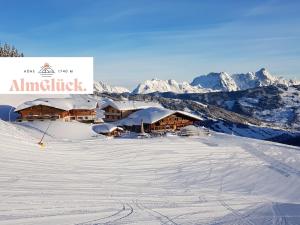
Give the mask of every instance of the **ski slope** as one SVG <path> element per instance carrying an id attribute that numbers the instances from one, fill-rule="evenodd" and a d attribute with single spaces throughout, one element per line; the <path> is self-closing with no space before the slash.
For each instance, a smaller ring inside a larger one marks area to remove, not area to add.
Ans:
<path id="1" fill-rule="evenodd" d="M 148 225 L 163 224 L 167 225 L 214 224 L 239 225 L 267 224 L 274 225 L 285 224 L 300 225 L 300 148 L 273 143 L 220 134 L 198 137 L 169 137 L 141 139 L 115 139 L 91 136 L 85 139 L 67 139 L 47 134 L 45 148 L 38 147 L 38 130 L 32 127 L 7 123 L 0 121 L 0 166 L 0 225 L 98 225 L 103 224 L 112 225 L 125 224 Z M 68 122 L 60 132 L 68 132 Z"/>

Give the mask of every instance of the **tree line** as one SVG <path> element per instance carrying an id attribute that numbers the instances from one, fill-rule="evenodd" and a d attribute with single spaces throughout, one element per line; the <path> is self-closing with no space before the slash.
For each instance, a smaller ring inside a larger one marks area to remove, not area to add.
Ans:
<path id="1" fill-rule="evenodd" d="M 22 57 L 24 56 L 23 53 L 19 52 L 14 46 L 10 46 L 10 45 L 6 43 L 3 45 L 2 46 L 0 42 L 0 57 Z"/>

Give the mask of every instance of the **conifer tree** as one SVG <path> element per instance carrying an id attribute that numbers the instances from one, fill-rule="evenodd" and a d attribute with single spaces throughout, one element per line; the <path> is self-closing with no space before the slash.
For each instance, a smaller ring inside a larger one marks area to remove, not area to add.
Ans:
<path id="1" fill-rule="evenodd" d="M 13 46 L 11 46 L 6 43 L 2 46 L 0 42 L 0 57 L 24 57 L 23 53 L 19 53 L 19 51 Z"/>

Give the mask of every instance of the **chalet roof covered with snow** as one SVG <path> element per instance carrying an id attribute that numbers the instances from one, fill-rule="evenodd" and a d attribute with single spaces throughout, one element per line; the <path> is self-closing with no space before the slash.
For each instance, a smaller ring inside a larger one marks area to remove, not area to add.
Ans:
<path id="1" fill-rule="evenodd" d="M 101 106 L 102 109 L 107 108 L 105 107 L 110 106 L 121 111 L 122 110 L 132 110 L 143 109 L 153 107 L 162 107 L 159 103 L 153 102 L 135 101 L 115 101 L 109 100 L 111 101 L 108 101 Z"/>
<path id="2" fill-rule="evenodd" d="M 95 109 L 97 105 L 97 101 L 91 99 L 77 98 L 39 98 L 32 101 L 27 101 L 20 105 L 15 109 L 15 111 L 19 111 L 31 107 L 40 105 L 47 106 L 67 111 L 74 109 L 86 109 L 88 110 Z"/>
<path id="3" fill-rule="evenodd" d="M 97 133 L 103 134 L 112 132 L 113 131 L 117 129 L 119 130 L 123 130 L 124 129 L 113 124 L 107 123 L 103 123 L 98 125 L 93 126 L 93 130 Z"/>
<path id="4" fill-rule="evenodd" d="M 121 120 L 118 122 L 120 125 L 131 126 L 136 125 L 140 125 L 142 121 L 147 124 L 152 124 L 164 118 L 177 113 L 194 119 L 197 120 L 202 120 L 202 118 L 190 113 L 182 111 L 176 111 L 163 108 L 151 107 L 152 108 L 143 109 L 138 111 L 131 114 L 126 118 Z"/>

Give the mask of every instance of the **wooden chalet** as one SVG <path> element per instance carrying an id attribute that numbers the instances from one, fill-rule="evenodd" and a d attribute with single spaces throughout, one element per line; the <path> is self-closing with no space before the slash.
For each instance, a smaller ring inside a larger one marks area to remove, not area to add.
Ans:
<path id="1" fill-rule="evenodd" d="M 131 114 L 139 110 L 148 108 L 153 107 L 161 107 L 161 105 L 157 103 L 150 102 L 134 101 L 108 101 L 108 102 L 104 104 L 101 108 L 104 112 L 105 117 L 104 120 L 106 122 L 111 122 L 115 121 L 120 120 L 127 117 Z"/>
<path id="2" fill-rule="evenodd" d="M 19 113 L 20 117 L 19 116 L 19 121 L 28 121 L 41 120 L 39 121 L 48 120 L 55 120 L 72 121 L 74 120 L 82 122 L 94 122 L 96 118 L 96 110 L 99 104 L 95 100 L 89 99 L 84 99 L 62 98 L 41 98 L 34 100 L 25 102 L 16 108 L 15 112 Z"/>
<path id="3" fill-rule="evenodd" d="M 163 108 L 157 108 L 153 107 L 151 108 L 143 109 L 131 114 L 126 118 L 118 122 L 118 124 L 128 130 L 139 133 L 143 130 L 147 133 L 171 131 L 179 130 L 181 128 L 189 125 L 193 125 L 197 122 L 201 120 L 201 118 L 193 114 L 181 111 L 175 111 Z"/>
<path id="4" fill-rule="evenodd" d="M 117 126 L 113 124 L 105 123 L 101 123 L 103 124 L 95 125 L 93 128 L 93 129 L 96 133 L 101 134 L 107 136 L 111 136 L 116 137 L 120 136 L 123 131 L 124 131 L 123 128 Z"/>

